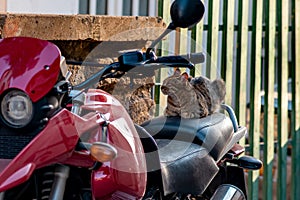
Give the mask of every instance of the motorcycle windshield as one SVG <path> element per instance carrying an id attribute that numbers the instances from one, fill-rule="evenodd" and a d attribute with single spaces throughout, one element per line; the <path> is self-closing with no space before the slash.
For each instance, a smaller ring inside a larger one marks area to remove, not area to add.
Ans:
<path id="1" fill-rule="evenodd" d="M 21 37 L 4 38 L 0 40 L 0 95 L 7 90 L 12 88 L 21 90 L 27 93 L 33 102 L 36 102 L 49 92 L 56 82 L 60 71 L 60 51 L 55 45 L 47 41 L 46 41 L 33 38 Z"/>

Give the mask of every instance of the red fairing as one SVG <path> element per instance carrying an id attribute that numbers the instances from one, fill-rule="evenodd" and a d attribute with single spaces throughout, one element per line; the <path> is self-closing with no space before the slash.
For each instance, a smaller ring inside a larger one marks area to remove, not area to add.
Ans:
<path id="1" fill-rule="evenodd" d="M 117 198 L 125 195 L 127 199 L 139 199 L 144 195 L 146 187 L 147 175 L 146 163 L 142 145 L 134 126 L 128 114 L 121 104 L 114 98 L 110 95 L 100 90 L 90 90 L 87 94 L 87 101 L 83 108 L 105 114 L 105 116 L 110 122 L 108 126 L 108 143 L 114 146 L 118 152 L 117 158 L 109 162 L 103 163 L 102 167 L 92 173 L 91 184 L 94 199 L 106 199 Z M 30 178 L 35 169 L 56 163 L 68 164 L 80 167 L 91 167 L 93 163 L 88 154 L 79 154 L 74 150 L 81 135 L 90 131 L 91 137 L 87 142 L 91 142 L 101 141 L 101 127 L 104 121 L 97 112 L 93 112 L 82 117 L 75 115 L 67 110 L 63 109 L 50 119 L 47 125 L 14 159 L 9 162 L 0 162 L 2 166 L 2 171 L 0 175 L 0 192 L 7 190 L 24 182 Z"/>
<path id="2" fill-rule="evenodd" d="M 7 89 L 16 88 L 26 92 L 30 97 L 33 102 L 35 102 L 46 95 L 52 88 L 56 82 L 60 71 L 60 51 L 55 45 L 47 41 L 32 38 L 20 37 L 4 38 L 0 40 L 0 77 L 1 81 L 0 86 L 0 95 Z"/>
<path id="3" fill-rule="evenodd" d="M 57 115 L 52 118 L 44 129 L 18 154 L 18 156 L 13 159 L 0 174 L 0 192 L 9 189 L 18 185 L 26 181 L 31 175 L 34 170 L 41 167 L 51 164 L 60 162 L 72 156 L 72 153 L 77 143 L 79 138 L 79 134 L 75 124 L 83 124 L 83 119 L 75 116 L 67 110 L 61 110 Z"/>
<path id="4" fill-rule="evenodd" d="M 122 198 L 131 199 L 137 199 L 143 197 L 146 187 L 147 173 L 145 157 L 142 145 L 138 135 L 130 118 L 123 106 L 112 96 L 100 90 L 90 90 L 87 94 L 87 101 L 85 105 L 85 109 L 95 110 L 101 113 L 106 113 L 106 117 L 110 122 L 108 126 L 108 142 L 117 149 L 118 153 L 117 157 L 113 161 L 104 163 L 102 167 L 98 170 L 93 172 L 92 177 L 92 188 L 94 199 L 103 199 L 103 197 L 107 197 L 107 199 L 118 199 Z M 93 141 L 100 140 L 96 136 Z"/>

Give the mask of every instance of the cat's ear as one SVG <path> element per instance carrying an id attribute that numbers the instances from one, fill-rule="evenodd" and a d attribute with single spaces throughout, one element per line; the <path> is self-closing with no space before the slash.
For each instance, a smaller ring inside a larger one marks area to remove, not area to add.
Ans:
<path id="1" fill-rule="evenodd" d="M 188 77 L 187 76 L 182 74 L 180 77 L 182 79 L 180 80 L 184 82 L 188 81 Z"/>
<path id="2" fill-rule="evenodd" d="M 189 77 L 190 78 L 188 74 L 189 73 L 183 72 L 181 75 L 181 79 L 183 79 L 183 81 L 189 81 Z"/>
<path id="3" fill-rule="evenodd" d="M 172 75 L 179 76 L 181 75 L 181 70 L 178 68 L 177 67 L 174 71 L 174 74 Z"/>
<path id="4" fill-rule="evenodd" d="M 183 75 L 185 79 L 188 80 L 189 78 L 189 76 L 187 72 L 185 72 L 181 74 L 182 77 Z"/>

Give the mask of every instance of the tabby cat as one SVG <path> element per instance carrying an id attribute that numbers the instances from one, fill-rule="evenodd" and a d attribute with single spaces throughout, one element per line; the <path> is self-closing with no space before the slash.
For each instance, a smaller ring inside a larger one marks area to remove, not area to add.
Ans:
<path id="1" fill-rule="evenodd" d="M 184 75 L 180 75 L 181 72 L 175 71 L 174 75 L 169 77 L 164 80 L 162 85 L 161 90 L 163 94 L 168 95 L 167 100 L 167 106 L 164 112 L 164 116 L 180 116 L 184 118 L 198 118 L 203 117 L 208 115 L 207 106 L 200 105 L 195 90 L 195 89 L 189 82 Z"/>
<path id="2" fill-rule="evenodd" d="M 163 94 L 168 95 L 167 100 L 167 106 L 164 112 L 164 116 L 180 116 L 183 118 L 198 118 L 205 117 L 215 112 L 219 107 L 225 97 L 225 84 L 222 79 L 218 79 L 211 81 L 205 77 L 202 76 L 194 78 L 189 81 L 185 73 L 180 76 L 180 71 L 176 70 L 174 74 L 164 80 L 162 85 L 161 90 Z"/>

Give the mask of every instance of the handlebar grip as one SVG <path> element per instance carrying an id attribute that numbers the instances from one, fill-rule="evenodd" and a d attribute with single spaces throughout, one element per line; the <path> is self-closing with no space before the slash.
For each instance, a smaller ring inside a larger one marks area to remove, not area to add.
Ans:
<path id="1" fill-rule="evenodd" d="M 155 63 L 168 64 L 168 66 L 177 67 L 187 67 L 191 69 L 195 68 L 194 67 L 194 65 L 189 61 L 185 58 L 181 56 L 161 56 L 163 57 L 159 57 L 154 60 L 151 61 L 151 63 Z"/>
<path id="2" fill-rule="evenodd" d="M 158 57 L 155 61 L 155 62 L 160 63 L 171 63 L 169 64 L 176 63 L 180 63 L 187 64 L 190 62 L 187 59 L 181 56 L 161 56 L 163 57 Z"/>
<path id="3" fill-rule="evenodd" d="M 151 61 L 151 63 L 158 63 L 171 64 L 172 66 L 183 67 L 187 67 L 191 69 L 195 68 L 194 67 L 194 64 L 198 64 L 206 62 L 205 61 L 205 55 L 202 53 L 191 53 L 191 54 L 175 56 L 164 56 L 156 58 L 156 59 Z"/>
<path id="4" fill-rule="evenodd" d="M 205 56 L 204 54 L 200 52 L 201 53 L 193 53 L 185 55 L 180 56 L 186 59 L 191 62 L 191 63 L 196 64 L 204 63 L 205 61 Z"/>

